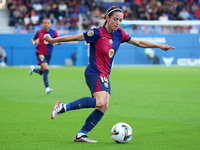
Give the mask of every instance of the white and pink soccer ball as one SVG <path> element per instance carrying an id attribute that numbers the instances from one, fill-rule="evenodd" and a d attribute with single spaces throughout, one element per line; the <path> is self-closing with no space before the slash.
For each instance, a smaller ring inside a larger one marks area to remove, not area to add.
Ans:
<path id="1" fill-rule="evenodd" d="M 111 132 L 111 136 L 113 140 L 117 143 L 128 143 L 132 138 L 132 129 L 127 123 L 121 122 L 116 124 L 112 127 Z"/>

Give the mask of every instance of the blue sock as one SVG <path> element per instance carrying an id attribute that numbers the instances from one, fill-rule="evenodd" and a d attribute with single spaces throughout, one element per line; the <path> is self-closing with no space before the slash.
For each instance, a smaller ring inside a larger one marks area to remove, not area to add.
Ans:
<path id="1" fill-rule="evenodd" d="M 66 111 L 70 110 L 74 110 L 84 108 L 95 108 L 96 103 L 96 99 L 92 97 L 85 97 L 81 98 L 70 103 L 66 104 Z"/>
<path id="2" fill-rule="evenodd" d="M 97 109 L 95 109 L 88 117 L 85 122 L 85 123 L 82 128 L 79 132 L 80 133 L 84 133 L 86 134 L 94 128 L 101 119 L 103 117 L 104 113 Z"/>
<path id="3" fill-rule="evenodd" d="M 36 73 L 37 73 L 41 75 L 44 74 L 42 73 L 44 72 L 39 69 L 36 69 L 32 70 Z"/>
<path id="4" fill-rule="evenodd" d="M 49 71 L 48 69 L 46 70 L 44 70 L 43 79 L 45 86 L 45 87 L 49 87 L 48 75 Z"/>

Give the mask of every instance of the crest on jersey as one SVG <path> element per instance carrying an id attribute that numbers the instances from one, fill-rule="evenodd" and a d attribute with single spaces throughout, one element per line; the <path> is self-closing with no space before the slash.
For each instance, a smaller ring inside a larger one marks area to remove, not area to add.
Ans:
<path id="1" fill-rule="evenodd" d="M 115 52 L 114 49 L 110 49 L 109 52 L 109 57 L 112 58 Z"/>
<path id="2" fill-rule="evenodd" d="M 87 33 L 88 36 L 90 37 L 94 35 L 94 31 L 93 30 L 89 30 Z"/>
<path id="3" fill-rule="evenodd" d="M 108 83 L 105 82 L 104 85 L 107 89 L 108 87 Z"/>
<path id="4" fill-rule="evenodd" d="M 112 44 L 113 44 L 113 40 L 111 39 L 109 39 L 109 43 Z"/>
<path id="5" fill-rule="evenodd" d="M 40 54 L 39 55 L 39 59 L 42 61 L 44 61 L 44 55 Z"/>

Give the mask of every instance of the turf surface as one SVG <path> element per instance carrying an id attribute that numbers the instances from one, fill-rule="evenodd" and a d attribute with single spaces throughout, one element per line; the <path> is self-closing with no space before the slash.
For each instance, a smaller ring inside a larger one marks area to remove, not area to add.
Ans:
<path id="1" fill-rule="evenodd" d="M 195 150 L 200 149 L 200 77 L 200 67 L 113 67 L 110 78 L 111 84 L 111 93 L 110 106 L 103 118 L 99 123 L 88 135 L 90 138 L 98 141 L 98 143 L 74 143 L 73 140 L 75 135 L 84 123 L 86 118 L 94 109 L 86 109 L 71 111 L 64 114 L 60 115 L 53 120 L 50 119 L 51 110 L 57 100 L 67 103 L 84 96 L 90 96 L 90 93 L 85 83 L 84 76 L 84 67 L 72 67 L 50 68 L 50 72 L 49 76 L 50 86 L 55 90 L 49 95 L 45 95 L 45 91 L 42 77 L 36 74 L 28 75 L 29 68 L 21 68 L 9 67 L 0 69 L 0 150 L 18 150 L 22 149 L 27 150 L 53 150 L 57 149 L 62 150 L 70 149 L 105 150 L 121 150 L 126 149 L 149 150 L 170 150 L 174 149 L 185 150 Z M 126 122 L 133 128 L 133 139 L 127 144 L 117 144 L 113 142 L 110 135 L 110 131 L 113 125 L 118 122 Z"/>

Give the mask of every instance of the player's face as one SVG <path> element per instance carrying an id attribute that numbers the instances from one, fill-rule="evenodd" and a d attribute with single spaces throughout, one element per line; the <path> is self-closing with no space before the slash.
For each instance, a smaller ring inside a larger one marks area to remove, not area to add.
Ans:
<path id="1" fill-rule="evenodd" d="M 107 22 L 109 26 L 111 29 L 112 30 L 114 31 L 118 29 L 121 24 L 121 23 L 123 19 L 123 13 L 121 12 L 116 12 L 109 18 L 108 16 L 107 21 Z"/>
<path id="2" fill-rule="evenodd" d="M 43 26 L 45 31 L 49 31 L 51 25 L 50 20 L 43 20 Z"/>

